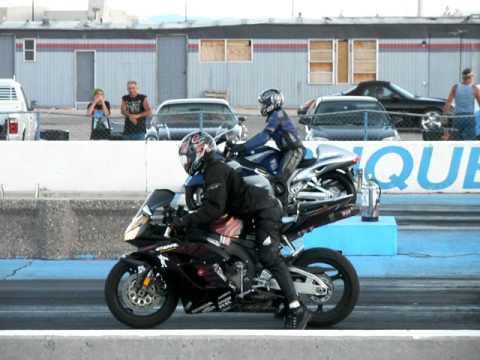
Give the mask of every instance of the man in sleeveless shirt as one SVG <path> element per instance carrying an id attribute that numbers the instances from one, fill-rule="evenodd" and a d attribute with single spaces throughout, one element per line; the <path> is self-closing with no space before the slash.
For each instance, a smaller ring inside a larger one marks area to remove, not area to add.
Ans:
<path id="1" fill-rule="evenodd" d="M 146 118 L 152 115 L 152 111 L 147 96 L 139 93 L 136 81 L 128 81 L 127 86 L 128 94 L 122 97 L 121 113 L 125 116 L 125 120 L 123 136 L 125 140 L 144 140 L 146 131 Z"/>
<path id="2" fill-rule="evenodd" d="M 446 104 L 443 111 L 447 114 L 450 110 L 454 99 L 455 101 L 455 110 L 453 122 L 453 127 L 457 129 L 461 140 L 475 140 L 476 136 L 476 127 L 474 115 L 475 101 L 477 101 L 480 105 L 480 89 L 474 85 L 474 79 L 475 75 L 471 69 L 469 68 L 462 71 L 462 82 L 454 85 L 451 90 Z"/>

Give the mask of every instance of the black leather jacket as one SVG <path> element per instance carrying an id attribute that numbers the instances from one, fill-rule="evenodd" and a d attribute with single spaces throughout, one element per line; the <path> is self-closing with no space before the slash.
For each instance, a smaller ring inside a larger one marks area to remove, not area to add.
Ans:
<path id="1" fill-rule="evenodd" d="M 239 217 L 243 217 L 262 209 L 270 207 L 272 199 L 268 192 L 264 189 L 246 184 L 242 177 L 222 160 L 211 159 L 206 162 L 204 172 L 204 195 L 203 205 L 197 210 L 186 215 L 182 218 L 182 222 L 186 226 L 206 225 L 216 220 L 224 214 L 228 214 Z"/>

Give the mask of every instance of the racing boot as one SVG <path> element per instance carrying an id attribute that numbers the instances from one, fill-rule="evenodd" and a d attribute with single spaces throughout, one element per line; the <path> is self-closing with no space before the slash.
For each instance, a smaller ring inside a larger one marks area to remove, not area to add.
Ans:
<path id="1" fill-rule="evenodd" d="M 308 309 L 302 305 L 294 308 L 289 308 L 286 315 L 285 320 L 285 329 L 302 329 L 302 330 L 306 328 L 312 316 Z"/>

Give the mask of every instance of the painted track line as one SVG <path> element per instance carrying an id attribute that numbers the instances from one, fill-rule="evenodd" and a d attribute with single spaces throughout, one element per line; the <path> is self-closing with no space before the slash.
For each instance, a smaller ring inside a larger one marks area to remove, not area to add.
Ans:
<path id="1" fill-rule="evenodd" d="M 419 339 L 434 338 L 457 337 L 471 337 L 480 339 L 480 330 L 238 330 L 209 329 L 205 330 L 0 330 L 0 338 L 13 337 L 43 337 L 47 336 L 60 337 L 79 337 L 86 338 L 109 337 L 155 337 L 159 336 L 163 337 L 167 336 L 176 337 L 210 337 L 214 336 L 223 337 L 235 336 L 244 337 L 262 336 L 269 337 L 344 337 L 364 338 L 362 337 Z"/>

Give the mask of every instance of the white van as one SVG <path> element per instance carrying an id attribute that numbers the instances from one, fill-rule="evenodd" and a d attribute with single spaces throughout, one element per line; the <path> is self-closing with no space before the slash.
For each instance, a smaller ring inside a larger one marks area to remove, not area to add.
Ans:
<path id="1" fill-rule="evenodd" d="M 27 99 L 20 83 L 11 79 L 0 79 L 0 140 L 37 140 L 39 137 L 39 126 L 36 114 L 32 113 L 33 108 Z"/>

